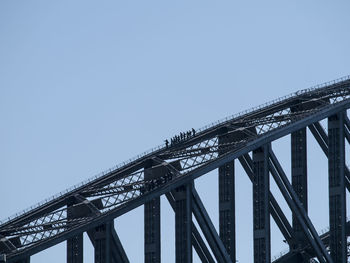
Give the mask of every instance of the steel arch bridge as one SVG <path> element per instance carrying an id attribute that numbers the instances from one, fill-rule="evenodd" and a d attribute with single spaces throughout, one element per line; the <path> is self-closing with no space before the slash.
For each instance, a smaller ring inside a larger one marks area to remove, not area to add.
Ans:
<path id="1" fill-rule="evenodd" d="M 175 213 L 175 252 L 176 262 L 192 262 L 192 248 L 194 248 L 202 262 L 236 262 L 235 213 L 235 162 L 239 162 L 252 182 L 253 202 L 253 236 L 254 262 L 271 262 L 270 215 L 274 220 L 289 246 L 289 252 L 273 261 L 277 263 L 299 262 L 344 263 L 350 259 L 350 223 L 346 216 L 346 192 L 350 190 L 350 172 L 345 162 L 345 145 L 350 142 L 350 121 L 346 113 L 350 107 L 350 76 L 309 89 L 303 90 L 217 122 L 202 129 L 181 134 L 166 144 L 127 162 L 13 217 L 9 218 L 0 224 L 0 262 L 17 263 L 28 263 L 32 255 L 64 241 L 67 245 L 67 263 L 83 263 L 83 233 L 87 232 L 94 248 L 95 263 L 122 263 L 130 262 L 113 225 L 113 220 L 139 206 L 144 206 L 144 259 L 146 263 L 161 262 L 160 196 L 165 195 Z M 328 161 L 328 184 L 329 232 L 319 235 L 308 215 L 307 152 L 307 128 L 311 131 Z M 218 168 L 219 192 L 219 232 L 218 234 L 195 188 L 194 179 Z M 291 136 L 291 180 L 289 180 L 270 143 L 284 136 Z M 291 223 L 270 190 L 270 176 L 274 181 L 292 213 Z M 324 119 L 328 124 L 325 130 L 320 123 Z M 198 225 L 192 223 L 195 216 Z"/>

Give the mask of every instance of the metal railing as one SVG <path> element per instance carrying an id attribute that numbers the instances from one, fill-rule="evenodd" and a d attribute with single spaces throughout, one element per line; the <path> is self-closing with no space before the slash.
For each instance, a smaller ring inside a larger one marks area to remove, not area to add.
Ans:
<path id="1" fill-rule="evenodd" d="M 215 126 L 220 125 L 226 122 L 228 122 L 243 116 L 270 106 L 277 103 L 284 101 L 284 100 L 299 96 L 307 93 L 339 83 L 345 81 L 350 80 L 350 75 L 340 78 L 311 87 L 307 89 L 300 90 L 296 92 L 286 95 L 265 103 L 240 112 L 236 114 L 227 117 L 211 123 L 197 130 L 200 132 L 204 131 Z"/>
<path id="2" fill-rule="evenodd" d="M 82 182 L 77 184 L 50 197 L 13 215 L 6 218 L 0 220 L 0 226 L 13 220 L 20 216 L 24 215 L 30 211 L 48 203 L 71 192 L 108 174 L 113 171 L 119 169 L 145 157 L 145 156 L 153 154 L 161 150 L 166 148 L 166 145 L 163 143 L 140 154 L 99 173 L 96 175 L 87 179 Z M 320 84 L 307 89 L 304 89 L 276 99 L 260 105 L 227 117 L 211 123 L 201 128 L 197 129 L 198 134 L 202 133 L 206 130 L 233 120 L 253 112 L 283 101 L 284 100 L 299 96 L 313 91 L 319 89 L 339 83 L 345 81 L 350 80 L 350 75 Z"/>

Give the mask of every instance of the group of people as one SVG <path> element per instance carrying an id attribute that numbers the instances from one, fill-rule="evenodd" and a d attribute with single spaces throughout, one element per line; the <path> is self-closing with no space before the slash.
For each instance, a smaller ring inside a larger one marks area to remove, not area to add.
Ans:
<path id="1" fill-rule="evenodd" d="M 171 139 L 170 144 L 171 146 L 176 144 L 182 141 L 186 140 L 195 136 L 196 132 L 194 128 L 192 128 L 192 129 L 186 132 L 182 132 L 178 135 L 176 135 L 172 138 Z M 169 146 L 169 141 L 167 139 L 165 140 L 166 148 L 170 147 Z"/>
<path id="2" fill-rule="evenodd" d="M 172 173 L 168 172 L 166 174 L 162 176 L 155 179 L 150 180 L 146 181 L 144 185 L 140 187 L 140 191 L 142 195 L 143 194 L 152 190 L 159 186 L 164 184 L 173 179 L 173 177 Z"/>

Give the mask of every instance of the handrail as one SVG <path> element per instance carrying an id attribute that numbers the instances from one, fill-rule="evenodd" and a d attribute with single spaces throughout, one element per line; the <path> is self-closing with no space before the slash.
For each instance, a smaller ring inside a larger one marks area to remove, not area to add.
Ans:
<path id="1" fill-rule="evenodd" d="M 32 210 L 44 205 L 58 198 L 75 190 L 80 187 L 98 179 L 106 175 L 111 172 L 124 167 L 138 160 L 140 160 L 146 156 L 156 153 L 156 152 L 166 148 L 166 145 L 163 143 L 140 154 L 99 173 L 94 176 L 87 179 L 50 197 L 15 214 L 4 219 L 0 220 L 0 226 L 13 220 L 27 213 Z M 323 88 L 345 81 L 350 80 L 350 75 L 317 85 L 310 88 L 301 90 L 273 100 L 255 107 L 249 109 L 227 117 L 211 123 L 202 127 L 197 130 L 197 134 L 203 133 L 210 128 L 214 127 L 233 120 L 253 112 L 267 107 L 290 98 L 295 97 Z"/>

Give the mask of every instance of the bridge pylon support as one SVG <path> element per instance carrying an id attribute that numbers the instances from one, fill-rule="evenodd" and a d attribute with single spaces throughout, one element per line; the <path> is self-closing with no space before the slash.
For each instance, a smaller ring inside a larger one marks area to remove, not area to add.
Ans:
<path id="1" fill-rule="evenodd" d="M 81 233 L 67 240 L 66 244 L 67 244 L 66 248 L 67 254 L 66 252 L 67 258 L 67 263 L 83 263 L 83 233 Z M 73 209 L 67 209 L 67 219 L 69 220 L 74 218 L 73 213 Z M 68 208 L 72 208 L 73 204 L 69 204 L 71 205 L 68 205 Z"/>
<path id="2" fill-rule="evenodd" d="M 67 240 L 67 263 L 83 263 L 83 234 L 79 234 L 79 235 Z"/>
<path id="3" fill-rule="evenodd" d="M 219 176 L 218 174 L 219 182 L 219 234 L 228 254 L 230 255 L 232 262 L 236 262 L 236 253 L 235 220 L 235 168 L 234 161 L 233 161 L 219 167 Z M 225 153 L 225 144 L 232 142 L 233 138 L 228 135 L 223 135 L 219 137 L 219 148 L 223 148 L 219 150 L 219 154 Z"/>
<path id="4" fill-rule="evenodd" d="M 192 262 L 192 192 L 193 182 L 179 187 L 172 191 L 176 201 L 175 204 L 175 253 L 176 263 L 188 263 Z"/>
<path id="5" fill-rule="evenodd" d="M 254 171 L 253 190 L 253 225 L 254 247 L 254 263 L 264 263 L 271 262 L 271 255 L 270 228 L 269 198 L 269 182 L 270 184 L 269 175 L 269 167 L 268 163 L 269 159 L 269 151 L 270 145 L 265 145 L 253 151 L 253 167 Z"/>
<path id="6" fill-rule="evenodd" d="M 92 244 L 94 247 L 94 263 L 129 263 L 128 259 L 118 236 L 114 228 L 114 221 L 110 221 L 106 223 L 92 229 L 87 232 Z"/>
<path id="7" fill-rule="evenodd" d="M 306 127 L 296 131 L 291 134 L 291 164 L 292 182 L 292 186 L 300 201 L 307 214 L 308 208 L 308 198 L 307 191 L 308 193 L 307 176 L 307 146 Z M 292 221 L 296 242 L 293 242 L 292 249 L 296 249 L 298 247 L 303 247 L 307 242 L 301 226 L 298 221 L 297 215 L 293 213 L 292 217 Z"/>
<path id="8" fill-rule="evenodd" d="M 150 201 L 146 202 L 144 206 L 144 259 L 145 263 L 161 263 L 161 222 L 160 215 L 161 217 L 160 204 L 160 197 L 156 197 Z M 152 174 L 149 170 L 145 169 L 145 175 L 144 173 L 145 180 L 152 179 Z"/>
<path id="9" fill-rule="evenodd" d="M 347 248 L 346 225 L 346 207 L 345 170 L 345 147 L 344 124 L 344 112 L 341 112 L 328 118 L 328 161 L 329 169 L 328 167 L 329 177 L 329 204 L 330 238 L 329 244 L 330 248 L 330 253 L 334 263 L 347 262 Z"/>
<path id="10" fill-rule="evenodd" d="M 110 251 L 111 241 L 111 224 L 110 222 L 95 228 L 94 239 L 95 247 L 94 245 L 95 254 L 94 252 L 95 263 L 111 263 L 111 255 Z"/>

